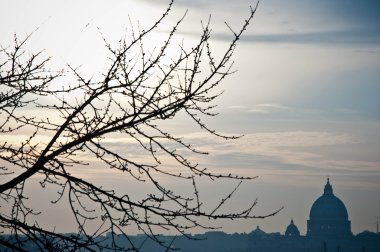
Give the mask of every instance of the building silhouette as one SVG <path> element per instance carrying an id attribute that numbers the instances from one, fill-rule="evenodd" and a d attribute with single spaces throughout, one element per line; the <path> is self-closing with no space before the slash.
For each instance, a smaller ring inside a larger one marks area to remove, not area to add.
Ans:
<path id="1" fill-rule="evenodd" d="M 163 244 L 165 244 L 182 252 L 292 252 L 380 252 L 380 232 L 376 233 L 365 231 L 356 235 L 352 234 L 351 229 L 351 224 L 347 210 L 343 202 L 333 193 L 333 189 L 328 178 L 322 195 L 315 200 L 311 207 L 309 217 L 307 221 L 307 230 L 305 235 L 301 235 L 296 224 L 292 219 L 282 235 L 280 232 L 270 233 L 266 233 L 257 226 L 251 233 L 241 233 L 227 234 L 221 231 L 212 231 L 201 234 L 188 234 L 185 236 L 170 236 L 160 235 L 155 237 Z M 168 250 L 155 241 L 150 239 L 144 234 L 129 237 L 127 240 L 125 236 L 118 235 L 113 239 L 110 232 L 104 236 L 97 237 L 104 247 L 108 246 L 110 247 L 115 240 L 122 248 L 133 250 L 130 244 L 131 240 L 142 252 L 163 252 Z M 23 248 L 25 251 L 32 252 L 42 251 L 30 240 Z M 12 235 L 0 235 L 0 239 L 12 239 Z M 0 242 L 0 251 L 14 251 L 11 249 L 6 249 Z M 114 251 L 110 249 L 104 252 Z M 70 236 L 70 233 L 65 235 Z"/>
<path id="2" fill-rule="evenodd" d="M 299 237 L 300 235 L 300 233 L 297 226 L 294 224 L 293 219 L 292 219 L 290 224 L 287 227 L 285 232 L 285 236 L 290 237 Z"/>
<path id="3" fill-rule="evenodd" d="M 343 202 L 337 197 L 333 194 L 333 190 L 331 185 L 328 178 L 325 186 L 323 195 L 318 198 L 313 204 L 310 211 L 310 218 L 307 222 L 307 236 L 312 237 L 326 237 L 326 236 L 334 238 L 348 237 L 352 236 L 351 227 L 351 223 L 348 219 L 348 213 L 346 208 Z"/>
<path id="4" fill-rule="evenodd" d="M 266 252 L 352 252 L 380 252 L 380 235 L 366 231 L 355 236 L 351 231 L 351 224 L 347 210 L 344 204 L 338 197 L 334 195 L 332 186 L 328 178 L 322 195 L 312 204 L 309 216 L 309 220 L 307 220 L 307 232 L 305 236 L 300 235 L 298 228 L 292 219 L 287 227 L 284 235 L 278 233 L 266 233 L 258 227 L 249 234 L 249 251 Z"/>

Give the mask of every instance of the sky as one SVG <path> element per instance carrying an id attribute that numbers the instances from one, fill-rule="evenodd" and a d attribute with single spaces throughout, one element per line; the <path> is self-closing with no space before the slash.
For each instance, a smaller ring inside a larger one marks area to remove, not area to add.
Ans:
<path id="1" fill-rule="evenodd" d="M 262 220 L 227 222 L 220 223 L 226 232 L 249 232 L 259 225 L 266 232 L 284 232 L 292 218 L 303 235 L 306 231 L 306 223 L 312 203 L 323 193 L 323 187 L 328 176 L 336 194 L 346 205 L 354 234 L 366 230 L 375 231 L 375 216 L 380 216 L 380 85 L 380 2 L 375 0 L 356 1 L 352 0 L 261 0 L 254 19 L 237 48 L 234 55 L 236 73 L 228 78 L 221 86 L 225 93 L 217 100 L 219 116 L 206 120 L 212 128 L 227 134 L 244 134 L 242 138 L 235 141 L 226 141 L 209 137 L 195 127 L 190 127 L 185 119 L 180 117 L 166 126 L 211 154 L 198 160 L 202 165 L 215 169 L 250 176 L 259 176 L 255 180 L 243 183 L 230 207 L 244 205 L 258 197 L 257 214 L 264 214 L 285 207 L 276 216 Z M 28 44 L 31 50 L 45 49 L 44 53 L 53 57 L 52 64 L 59 68 L 67 64 L 82 65 L 85 70 L 91 73 L 102 69 L 105 55 L 101 35 L 113 42 L 120 38 L 129 23 L 128 15 L 143 26 L 151 23 L 158 18 L 168 4 L 168 0 L 54 1 L 41 0 L 33 1 L 20 0 L 10 1 L 0 0 L 2 11 L 0 18 L 1 47 L 11 44 L 14 33 L 21 37 L 39 27 Z M 206 21 L 211 13 L 212 41 L 216 51 L 226 47 L 232 36 L 224 21 L 237 30 L 248 16 L 250 5 L 255 5 L 255 1 L 243 0 L 176 0 L 167 22 L 170 27 L 188 10 L 185 19 L 177 34 L 191 43 L 201 34 L 201 20 Z M 205 201 L 212 205 L 216 193 L 233 188 L 234 185 L 204 181 L 199 185 L 203 189 Z M 89 176 L 94 180 L 101 180 L 110 186 L 117 184 L 122 187 L 123 182 L 104 172 L 83 171 L 83 176 Z M 128 139 L 111 138 L 107 139 L 114 148 L 122 148 Z M 158 39 L 169 30 L 162 26 L 156 34 Z M 187 190 L 174 182 L 170 182 L 180 190 Z M 36 199 L 36 206 L 43 203 Z M 0 136 L 9 140 L 12 136 Z"/>

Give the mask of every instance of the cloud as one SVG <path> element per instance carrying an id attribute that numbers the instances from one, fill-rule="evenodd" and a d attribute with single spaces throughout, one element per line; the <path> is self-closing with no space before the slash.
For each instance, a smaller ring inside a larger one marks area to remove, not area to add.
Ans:
<path id="1" fill-rule="evenodd" d="M 189 8 L 196 8 L 208 6 L 209 7 L 218 8 L 222 7 L 225 8 L 228 6 L 233 6 L 246 5 L 247 3 L 251 3 L 251 1 L 243 0 L 237 0 L 233 1 L 227 0 L 175 0 L 174 3 L 176 5 L 183 6 Z M 149 3 L 150 3 L 162 5 L 168 5 L 170 2 L 170 0 L 142 0 Z"/>
<path id="2" fill-rule="evenodd" d="M 269 113 L 278 111 L 289 110 L 289 108 L 285 106 L 279 104 L 271 103 L 264 103 L 262 104 L 258 104 L 256 105 L 252 108 L 248 110 L 248 112 L 255 113 Z"/>
<path id="3" fill-rule="evenodd" d="M 311 176 L 315 175 L 322 176 L 330 175 L 349 176 L 360 176 L 379 177 L 378 170 L 380 166 L 380 161 L 363 160 L 354 156 L 350 156 L 350 149 L 356 149 L 356 144 L 360 141 L 352 136 L 340 133 L 316 131 L 294 131 L 292 132 L 268 132 L 249 134 L 238 140 L 231 142 L 216 140 L 210 140 L 207 146 L 203 144 L 203 148 L 210 150 L 210 156 L 203 160 L 205 166 L 213 168 L 221 171 L 236 173 L 253 176 L 256 175 L 269 175 L 274 176 L 278 179 L 284 175 Z M 342 156 L 332 155 L 328 155 L 322 150 L 327 147 L 337 150 L 346 154 Z M 207 138 L 203 136 L 203 142 L 204 144 Z"/>
<path id="4" fill-rule="evenodd" d="M 253 43 L 287 43 L 310 44 L 367 44 L 376 45 L 380 43 L 380 15 L 377 14 L 380 11 L 379 2 L 375 1 L 356 2 L 358 1 L 349 2 L 341 0 L 327 1 L 296 0 L 278 1 L 267 0 L 260 3 L 250 31 L 255 30 L 255 32 L 245 33 L 242 38 L 242 42 Z M 242 12 L 250 5 L 255 4 L 250 1 L 244 0 L 237 1 L 211 0 L 210 1 L 202 0 L 191 1 L 187 0 L 176 0 L 175 5 L 189 9 L 190 12 L 197 10 L 196 14 L 202 13 L 207 14 L 212 13 L 217 22 L 223 24 L 228 13 L 229 22 L 240 24 Z M 217 40 L 230 41 L 233 36 L 228 29 L 222 29 L 214 29 L 212 37 Z M 182 31 L 182 35 L 192 35 L 196 36 L 200 35 L 190 29 L 186 31 Z M 161 0 L 154 3 L 167 5 L 168 1 Z M 146 0 L 148 3 L 154 2 Z"/>
<path id="5" fill-rule="evenodd" d="M 307 44 L 365 44 L 378 45 L 380 42 L 380 33 L 373 32 L 372 30 L 364 30 L 354 28 L 356 29 L 329 30 L 327 31 L 298 31 L 291 30 L 287 33 L 283 32 L 275 33 L 255 33 L 243 34 L 241 41 L 247 43 L 284 43 Z M 226 31 L 216 32 L 214 31 L 211 35 L 212 39 L 224 41 L 231 41 L 232 35 L 229 31 L 225 30 Z M 199 33 L 188 31 L 180 31 L 179 34 L 198 37 Z"/>
<path id="6" fill-rule="evenodd" d="M 226 107 L 231 110 L 242 110 L 247 109 L 247 106 L 241 105 L 234 105 Z"/>
<path id="7" fill-rule="evenodd" d="M 356 30 L 340 30 L 330 31 L 308 32 L 297 32 L 285 34 L 261 34 L 244 36 L 242 41 L 251 42 L 279 43 L 284 43 L 321 44 L 325 43 L 326 44 L 376 44 L 380 43 L 380 34 L 373 33 L 370 31 Z"/>
<path id="8" fill-rule="evenodd" d="M 380 31 L 379 27 L 380 19 L 379 13 L 380 9 L 380 2 L 377 0 L 368 0 L 359 2 L 355 1 L 335 0 L 331 1 L 319 1 L 324 10 L 326 15 L 330 15 L 335 16 L 336 19 L 344 20 L 346 22 L 359 25 L 363 27 L 369 27 L 374 28 L 378 31 Z"/>

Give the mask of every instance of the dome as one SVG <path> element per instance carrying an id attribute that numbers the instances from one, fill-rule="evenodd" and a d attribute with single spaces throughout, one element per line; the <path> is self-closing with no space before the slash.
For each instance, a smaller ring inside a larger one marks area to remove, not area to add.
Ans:
<path id="1" fill-rule="evenodd" d="M 313 204 L 310 211 L 310 219 L 335 219 L 348 220 L 348 215 L 347 210 L 343 202 L 337 197 L 333 193 L 332 187 L 330 184 L 328 179 L 324 190 L 324 194 L 317 199 Z"/>
<path id="2" fill-rule="evenodd" d="M 267 236 L 267 232 L 266 234 L 265 232 L 261 230 L 259 226 L 257 226 L 257 228 L 251 232 L 251 236 L 260 237 L 265 237 Z"/>
<path id="3" fill-rule="evenodd" d="M 300 234 L 300 233 L 296 225 L 294 223 L 292 219 L 291 222 L 287 227 L 285 234 L 285 236 L 290 236 L 294 237 L 295 236 L 299 236 Z"/>
<path id="4" fill-rule="evenodd" d="M 323 195 L 318 198 L 313 204 L 310 211 L 310 218 L 308 222 L 308 235 L 332 235 L 345 236 L 351 234 L 351 224 L 348 218 L 348 213 L 346 208 L 343 202 L 337 197 L 333 194 L 333 190 L 331 185 L 328 178 L 325 186 Z"/>

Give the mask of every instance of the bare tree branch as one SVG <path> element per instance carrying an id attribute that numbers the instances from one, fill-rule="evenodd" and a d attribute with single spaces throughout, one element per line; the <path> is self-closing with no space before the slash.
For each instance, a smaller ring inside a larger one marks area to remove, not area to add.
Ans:
<path id="1" fill-rule="evenodd" d="M 213 102 L 221 93 L 215 89 L 225 78 L 234 72 L 232 57 L 237 43 L 255 14 L 257 7 L 251 8 L 247 19 L 239 30 L 235 31 L 227 24 L 234 36 L 226 50 L 219 58 L 215 58 L 210 46 L 212 33 L 208 22 L 202 25 L 202 33 L 197 43 L 190 48 L 182 44 L 174 45 L 174 37 L 186 14 L 174 25 L 161 45 L 154 49 L 146 48 L 146 42 L 168 15 L 172 7 L 172 1 L 160 18 L 151 26 L 144 30 L 139 25 L 135 26 L 131 23 L 131 35 L 121 40 L 119 46 L 113 46 L 104 39 L 105 45 L 110 55 L 108 66 L 98 79 L 85 77 L 78 68 L 69 65 L 70 72 L 78 82 L 59 89 L 55 88 L 64 71 L 52 72 L 46 68 L 50 58 L 43 58 L 41 52 L 27 56 L 23 49 L 29 37 L 19 42 L 16 37 L 13 48 L 1 48 L 0 75 L 0 133 L 5 136 L 10 133 L 19 135 L 25 127 L 32 132 L 29 137 L 19 144 L 9 143 L 0 139 L 1 178 L 3 182 L 0 186 L 0 201 L 2 206 L 0 216 L 0 227 L 13 235 L 11 240 L 0 240 L 0 244 L 14 250 L 22 251 L 28 237 L 40 251 L 70 250 L 96 251 L 107 248 L 116 251 L 140 250 L 138 246 L 130 239 L 127 227 L 132 224 L 148 237 L 170 250 L 171 244 L 164 243 L 157 237 L 157 228 L 176 232 L 186 236 L 186 232 L 193 228 L 216 229 L 202 223 L 202 219 L 244 219 L 263 218 L 274 215 L 279 211 L 263 215 L 256 215 L 253 211 L 256 200 L 248 207 L 237 212 L 223 212 L 223 207 L 244 180 L 253 178 L 230 174 L 212 172 L 191 160 L 187 154 L 208 155 L 160 126 L 162 120 L 174 120 L 181 110 L 197 125 L 212 135 L 226 139 L 234 139 L 240 136 L 225 136 L 210 128 L 200 119 L 204 116 L 215 116 Z M 57 197 L 52 204 L 64 201 L 68 204 L 77 227 L 77 235 L 63 235 L 38 224 L 38 215 L 44 215 L 29 207 L 24 187 L 38 174 L 41 178 L 39 182 L 44 189 L 47 185 L 59 188 Z M 103 169 L 113 169 L 124 176 L 152 185 L 153 191 L 140 200 L 133 199 L 130 192 L 119 192 L 113 189 L 107 189 L 74 174 L 77 167 L 90 164 L 81 159 L 80 155 L 88 155 L 93 160 L 103 164 Z M 206 208 L 196 184 L 197 179 L 202 176 L 211 179 L 230 179 L 238 181 L 238 185 L 211 210 Z M 146 155 L 144 161 L 135 158 L 127 152 L 112 149 L 104 140 L 112 134 L 125 136 Z M 158 174 L 191 184 L 193 192 L 189 197 L 165 187 Z M 116 234 L 122 234 L 130 243 L 130 247 L 124 248 L 117 243 Z M 174 161 L 179 168 L 174 171 L 167 169 L 161 159 Z M 27 107 L 38 111 L 39 115 L 27 115 L 21 107 Z M 107 243 L 99 238 L 107 232 L 111 234 L 111 241 Z M 54 112 L 55 118 L 43 118 L 42 114 Z M 172 48 L 178 49 L 175 56 L 166 56 Z M 48 136 L 48 140 L 37 140 L 40 135 Z M 88 228 L 90 222 L 98 228 Z"/>

